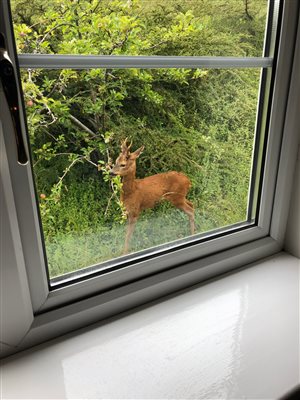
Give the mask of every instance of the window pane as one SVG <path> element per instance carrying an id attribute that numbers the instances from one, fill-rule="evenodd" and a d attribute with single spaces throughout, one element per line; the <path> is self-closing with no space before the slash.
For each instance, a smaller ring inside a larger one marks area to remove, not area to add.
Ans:
<path id="1" fill-rule="evenodd" d="M 15 27 L 15 32 L 19 53 L 68 54 L 135 55 L 244 56 L 262 56 L 268 0 L 262 0 L 200 0 L 79 0 L 53 0 L 46 2 L 42 0 L 11 0 L 12 11 Z"/>
<path id="2" fill-rule="evenodd" d="M 187 191 L 187 179 L 180 175 L 179 186 L 169 185 L 155 198 L 156 206 L 141 212 L 127 252 L 132 253 L 185 238 L 191 235 L 190 216 L 192 202 L 195 212 L 195 232 L 199 234 L 247 220 L 249 192 L 260 70 L 256 69 L 201 70 L 197 69 L 159 69 L 151 70 L 129 69 L 93 69 L 80 71 L 66 70 L 22 70 L 22 77 L 34 170 L 41 212 L 50 276 L 53 277 L 116 258 L 123 254 L 126 232 L 126 199 L 121 203 L 122 180 L 120 176 L 112 177 L 108 174 L 121 152 L 120 143 L 128 137 L 128 144 L 132 141 L 131 153 L 144 146 L 144 151 L 136 155 L 136 179 L 173 171 L 180 172 L 187 177 L 191 184 L 186 197 L 185 212 L 175 207 L 172 203 L 182 208 L 182 201 L 177 202 L 178 194 Z M 148 201 L 159 185 L 165 185 L 165 175 L 154 182 L 141 181 L 145 188 L 136 195 L 126 180 L 128 152 L 123 147 L 123 154 L 113 172 L 125 175 L 123 182 L 127 191 L 127 211 L 133 212 L 143 195 Z M 128 199 L 132 193 L 135 197 L 132 203 Z"/>

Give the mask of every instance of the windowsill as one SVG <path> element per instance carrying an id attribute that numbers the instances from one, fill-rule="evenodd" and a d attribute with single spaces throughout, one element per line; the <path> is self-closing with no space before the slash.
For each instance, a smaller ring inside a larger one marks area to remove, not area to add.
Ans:
<path id="1" fill-rule="evenodd" d="M 299 383 L 299 286 L 300 260 L 285 253 L 281 253 L 255 264 L 251 267 L 204 285 L 199 285 L 167 298 L 100 324 L 94 325 L 32 349 L 3 361 L 2 380 L 2 398 L 61 398 L 154 398 L 236 398 L 278 398 Z"/>

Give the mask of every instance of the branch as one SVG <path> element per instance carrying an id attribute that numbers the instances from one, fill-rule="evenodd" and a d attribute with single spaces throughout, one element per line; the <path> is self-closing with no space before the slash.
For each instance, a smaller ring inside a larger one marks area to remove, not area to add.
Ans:
<path id="1" fill-rule="evenodd" d="M 125 35 L 124 39 L 119 41 L 120 42 L 114 43 L 109 52 L 109 55 L 112 55 L 113 51 L 118 48 L 122 48 L 125 43 L 128 39 L 129 35 L 132 31 L 132 29 L 128 29 L 125 34 Z"/>
<path id="2" fill-rule="evenodd" d="M 68 173 L 75 164 L 85 158 L 83 157 L 85 156 L 80 156 L 82 157 L 79 157 L 73 160 L 69 166 L 65 169 L 63 174 L 59 179 L 57 183 L 54 185 L 58 187 L 59 185 L 63 180 Z"/>
<path id="3" fill-rule="evenodd" d="M 43 101 L 43 106 L 46 108 L 47 112 L 47 113 L 52 119 L 52 121 L 48 123 L 46 122 L 40 122 L 40 125 L 43 126 L 47 126 L 51 125 L 57 121 L 58 119 L 51 110 L 48 105 L 44 102 Z"/>
<path id="4" fill-rule="evenodd" d="M 88 155 L 84 155 L 86 156 L 81 156 L 74 159 L 64 171 L 62 176 L 60 177 L 58 181 L 55 185 L 57 187 L 60 185 L 65 177 L 69 172 L 74 165 L 79 162 L 83 160 L 84 160 L 90 163 L 94 166 L 98 168 L 98 165 L 94 163 L 88 158 L 90 156 Z M 60 153 L 60 155 L 69 154 L 67 153 Z"/>
<path id="5" fill-rule="evenodd" d="M 49 34 L 58 28 L 62 26 L 68 25 L 70 26 L 74 26 L 73 24 L 69 23 L 63 23 L 59 24 L 50 29 L 39 42 L 39 46 L 43 43 Z"/>
<path id="6" fill-rule="evenodd" d="M 69 114 L 69 116 L 72 122 L 78 127 L 82 129 L 94 137 L 97 137 L 97 135 L 85 125 L 75 117 L 73 115 Z"/>
<path id="7" fill-rule="evenodd" d="M 88 158 L 88 156 L 85 156 L 84 159 L 89 163 L 94 166 L 98 169 L 99 165 L 95 163 Z"/>
<path id="8" fill-rule="evenodd" d="M 68 152 L 60 152 L 62 153 L 57 153 L 52 155 L 52 157 L 65 156 L 67 156 L 76 155 L 76 154 Z M 94 166 L 98 169 L 98 164 L 95 163 L 88 158 L 90 156 L 81 156 L 80 159 L 82 159 L 86 161 Z M 41 160 L 44 160 L 41 158 L 39 158 L 34 164 L 33 166 L 35 167 Z M 77 158 L 76 160 L 78 160 Z"/>
<path id="9" fill-rule="evenodd" d="M 87 119 L 91 125 L 92 125 L 95 130 L 99 129 L 98 128 L 98 126 L 94 119 L 93 120 L 90 116 L 90 118 L 87 118 Z"/>
<path id="10" fill-rule="evenodd" d="M 164 44 L 168 44 L 170 41 L 168 38 L 167 40 L 163 40 L 153 45 L 146 48 L 145 49 L 146 51 L 149 50 L 153 49 L 160 46 L 160 45 Z"/>

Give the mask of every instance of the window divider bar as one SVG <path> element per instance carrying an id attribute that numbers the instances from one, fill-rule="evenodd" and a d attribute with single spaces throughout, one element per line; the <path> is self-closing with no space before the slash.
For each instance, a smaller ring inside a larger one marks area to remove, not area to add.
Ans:
<path id="1" fill-rule="evenodd" d="M 41 54 L 20 54 L 18 57 L 20 68 L 26 68 L 65 69 L 76 69 L 99 68 L 113 68 L 117 69 L 126 68 L 142 68 L 146 69 L 157 68 L 224 68 L 263 68 L 272 67 L 273 57 L 207 57 L 185 56 L 112 56 L 90 55 L 63 55 Z"/>

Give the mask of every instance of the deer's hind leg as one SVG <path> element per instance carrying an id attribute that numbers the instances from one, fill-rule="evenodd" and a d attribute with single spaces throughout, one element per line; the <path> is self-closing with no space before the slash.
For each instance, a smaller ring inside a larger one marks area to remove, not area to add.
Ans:
<path id="1" fill-rule="evenodd" d="M 186 199 L 185 198 L 185 202 L 194 210 L 194 206 L 192 202 Z"/>
<path id="2" fill-rule="evenodd" d="M 178 198 L 174 198 L 169 197 L 168 200 L 177 208 L 181 210 L 187 214 L 189 218 L 191 235 L 195 234 L 195 225 L 194 208 L 193 203 L 188 200 L 184 197 Z"/>
<path id="3" fill-rule="evenodd" d="M 186 213 L 188 215 L 190 223 L 190 227 L 191 235 L 195 234 L 195 221 L 194 208 L 193 203 L 185 199 L 185 202 L 183 207 L 180 207 L 180 209 Z"/>

